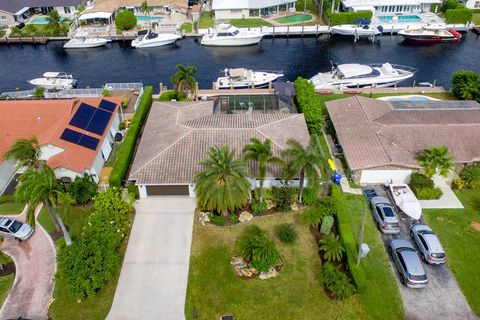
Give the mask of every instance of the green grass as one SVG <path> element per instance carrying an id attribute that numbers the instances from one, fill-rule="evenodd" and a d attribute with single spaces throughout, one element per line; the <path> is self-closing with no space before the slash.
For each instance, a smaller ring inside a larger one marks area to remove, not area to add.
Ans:
<path id="1" fill-rule="evenodd" d="M 304 11 L 304 7 L 305 1 L 307 2 L 306 5 L 307 12 L 308 11 L 312 13 L 316 13 L 317 11 L 317 9 L 315 5 L 314 0 L 298 0 L 295 5 L 297 13 L 298 12 L 302 12 Z"/>
<path id="2" fill-rule="evenodd" d="M 180 31 L 183 33 L 192 33 L 193 28 L 193 24 L 189 22 L 185 22 L 181 24 Z"/>
<path id="3" fill-rule="evenodd" d="M 16 215 L 22 213 L 23 210 L 25 206 L 25 203 L 8 202 L 0 204 L 0 215 Z"/>
<path id="4" fill-rule="evenodd" d="M 0 30 L 0 38 L 4 37 L 6 33 L 6 30 Z"/>
<path id="5" fill-rule="evenodd" d="M 117 142 L 108 160 L 105 164 L 104 167 L 113 167 L 118 158 L 118 157 L 120 153 L 121 145 L 123 144 L 123 140 L 122 142 Z"/>
<path id="6" fill-rule="evenodd" d="M 198 29 L 203 29 L 210 28 L 214 26 L 214 23 L 213 12 L 209 11 L 204 11 L 200 18 Z"/>
<path id="7" fill-rule="evenodd" d="M 248 28 L 248 27 L 252 28 L 266 26 L 272 26 L 272 24 L 268 22 L 261 18 L 247 18 L 245 19 L 231 19 L 230 22 L 232 25 L 238 28 Z"/>
<path id="8" fill-rule="evenodd" d="M 54 36 L 52 37 L 59 36 L 66 36 L 68 32 L 68 23 L 64 23 L 60 25 L 60 27 L 55 29 L 51 27 L 47 24 L 43 25 L 37 24 L 27 24 L 23 29 L 13 28 L 10 37 L 29 37 Z"/>
<path id="9" fill-rule="evenodd" d="M 264 281 L 258 280 L 242 280 L 235 275 L 229 263 L 231 257 L 235 254 L 235 242 L 246 225 L 227 228 L 205 228 L 195 222 L 194 228 L 186 306 L 186 319 L 193 319 L 193 310 L 198 309 L 198 319 L 218 319 L 221 314 L 232 313 L 238 319 L 260 319 L 375 319 L 379 318 L 392 319 L 399 319 L 403 317 L 402 304 L 390 268 L 387 264 L 385 250 L 373 247 L 368 266 L 374 268 L 369 274 L 369 286 L 366 294 L 358 295 L 344 301 L 330 300 L 323 291 L 317 243 L 307 227 L 299 222 L 300 214 L 287 213 L 256 218 L 254 223 L 267 231 L 280 250 L 284 264 L 284 268 L 278 277 Z M 282 223 L 293 223 L 298 231 L 298 241 L 293 245 L 285 245 L 275 237 L 274 227 Z M 381 245 L 378 233 L 375 240 Z"/>
<path id="10" fill-rule="evenodd" d="M 480 255 L 480 233 L 469 226 L 472 221 L 480 222 L 480 190 L 465 190 L 455 192 L 466 209 L 446 209 L 424 210 L 423 213 L 424 218 L 428 224 L 438 235 L 446 252 L 448 258 L 447 262 L 469 303 L 475 313 L 480 316 L 480 296 L 479 292 L 480 276 L 480 269 L 478 263 L 478 258 Z"/>
<path id="11" fill-rule="evenodd" d="M 14 274 L 12 274 L 2 277 L 0 277 L 0 307 L 2 306 L 5 300 L 14 281 Z"/>
<path id="12" fill-rule="evenodd" d="M 472 21 L 476 26 L 480 26 L 480 13 L 476 12 L 474 13 L 473 14 Z"/>

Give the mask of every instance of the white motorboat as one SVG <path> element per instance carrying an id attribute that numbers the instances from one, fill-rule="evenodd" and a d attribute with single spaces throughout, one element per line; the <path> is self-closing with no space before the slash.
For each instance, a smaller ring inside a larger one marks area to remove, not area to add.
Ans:
<path id="1" fill-rule="evenodd" d="M 278 71 L 256 71 L 250 70 L 243 68 L 236 68 L 228 69 L 228 68 L 224 70 L 225 76 L 217 78 L 216 85 L 218 89 L 237 89 L 256 88 L 260 88 L 267 87 L 271 83 L 275 82 L 279 78 L 283 76 L 283 73 Z"/>
<path id="2" fill-rule="evenodd" d="M 356 25 L 351 24 L 347 25 L 338 25 L 331 27 L 331 32 L 332 34 L 336 34 L 348 36 L 368 37 L 375 36 L 381 34 L 381 30 L 379 27 L 368 25 Z"/>
<path id="3" fill-rule="evenodd" d="M 45 72 L 42 78 L 36 78 L 29 81 L 29 83 L 37 87 L 42 87 L 48 90 L 63 89 L 68 89 L 72 88 L 76 86 L 76 80 L 70 75 L 64 72 Z"/>
<path id="4" fill-rule="evenodd" d="M 405 40 L 410 41 L 422 43 L 429 43 L 448 42 L 457 41 L 461 39 L 462 35 L 454 29 L 446 30 L 446 25 L 442 24 L 428 24 L 420 28 L 415 28 L 405 29 L 398 32 L 398 35 L 404 36 Z"/>
<path id="5" fill-rule="evenodd" d="M 218 24 L 213 30 L 209 28 L 209 34 L 206 34 L 202 37 L 201 44 L 207 46 L 244 46 L 258 44 L 262 39 L 264 35 L 263 33 L 256 31 L 249 31 L 245 29 L 239 29 L 229 24 Z"/>
<path id="6" fill-rule="evenodd" d="M 137 48 L 147 48 L 158 47 L 168 45 L 173 43 L 182 38 L 181 35 L 165 33 L 158 34 L 150 30 L 149 30 L 143 35 L 141 35 L 131 42 L 131 46 Z"/>
<path id="7" fill-rule="evenodd" d="M 422 211 L 421 206 L 418 200 L 412 191 L 407 184 L 403 183 L 393 183 L 389 185 L 389 190 L 396 205 L 400 210 L 415 220 L 419 220 L 421 216 Z"/>
<path id="8" fill-rule="evenodd" d="M 81 38 L 74 38 L 68 41 L 63 47 L 66 49 L 72 49 L 91 48 L 100 47 L 105 45 L 105 44 L 110 41 L 108 39 L 83 37 Z"/>
<path id="9" fill-rule="evenodd" d="M 364 65 L 352 63 L 352 64 L 333 65 L 331 72 L 319 73 L 310 79 L 316 90 L 323 89 L 332 89 L 363 88 L 386 87 L 393 86 L 403 81 L 412 77 L 415 73 L 416 69 L 407 66 L 395 65 L 389 63 Z"/>

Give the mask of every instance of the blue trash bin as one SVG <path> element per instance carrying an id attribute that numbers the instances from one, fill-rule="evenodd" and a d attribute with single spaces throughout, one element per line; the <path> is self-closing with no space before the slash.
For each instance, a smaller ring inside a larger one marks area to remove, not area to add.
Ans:
<path id="1" fill-rule="evenodd" d="M 342 177 L 342 175 L 338 173 L 335 173 L 333 176 L 333 180 L 334 184 L 339 185 Z"/>

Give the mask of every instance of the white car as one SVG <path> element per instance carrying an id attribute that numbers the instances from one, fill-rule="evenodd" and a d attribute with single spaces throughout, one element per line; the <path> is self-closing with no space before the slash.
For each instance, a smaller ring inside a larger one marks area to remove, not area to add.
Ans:
<path id="1" fill-rule="evenodd" d="M 12 237 L 19 240 L 28 240 L 35 230 L 29 225 L 20 221 L 4 217 L 0 217 L 0 236 Z"/>

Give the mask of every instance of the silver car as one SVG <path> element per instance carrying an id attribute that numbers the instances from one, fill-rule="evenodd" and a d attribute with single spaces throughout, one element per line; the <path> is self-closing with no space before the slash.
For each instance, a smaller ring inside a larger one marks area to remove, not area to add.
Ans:
<path id="1" fill-rule="evenodd" d="M 375 219 L 378 229 L 383 233 L 392 234 L 396 234 L 400 232 L 400 228 L 399 221 L 398 217 L 394 209 L 387 198 L 378 196 L 371 199 L 371 205 L 374 219 Z"/>
<path id="2" fill-rule="evenodd" d="M 389 248 L 389 252 L 392 257 L 400 276 L 400 282 L 410 288 L 423 288 L 427 286 L 428 282 L 427 276 L 417 252 L 409 241 L 402 239 L 395 239 L 390 242 Z"/>
<path id="3" fill-rule="evenodd" d="M 29 225 L 20 221 L 4 217 L 0 217 L 0 236 L 12 237 L 21 240 L 26 240 L 30 238 L 34 231 L 34 229 Z"/>
<path id="4" fill-rule="evenodd" d="M 446 262 L 446 255 L 444 250 L 436 234 L 432 230 L 431 228 L 426 225 L 422 224 L 412 224 L 410 231 L 410 235 L 414 240 L 418 247 L 422 258 L 426 263 L 433 264 L 442 264 Z"/>

